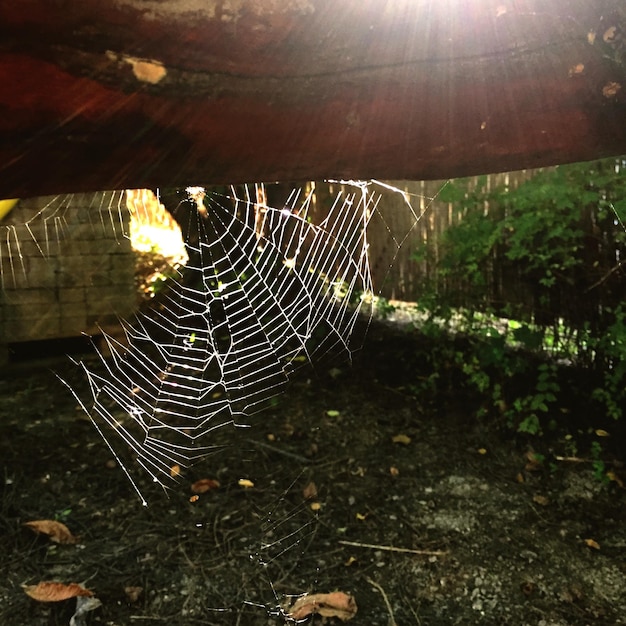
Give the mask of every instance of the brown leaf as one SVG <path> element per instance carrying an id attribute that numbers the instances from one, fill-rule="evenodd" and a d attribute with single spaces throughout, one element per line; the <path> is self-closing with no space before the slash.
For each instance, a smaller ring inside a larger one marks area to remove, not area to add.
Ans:
<path id="1" fill-rule="evenodd" d="M 527 460 L 527 462 L 524 469 L 527 471 L 539 471 L 542 467 L 543 461 L 542 457 L 537 455 L 536 453 L 531 450 L 528 450 L 525 455 Z"/>
<path id="2" fill-rule="evenodd" d="M 177 463 L 170 468 L 170 475 L 172 478 L 176 478 L 180 476 L 181 474 L 181 468 Z"/>
<path id="3" fill-rule="evenodd" d="M 23 525 L 31 528 L 34 532 L 47 535 L 51 541 L 61 544 L 75 544 L 78 538 L 73 535 L 65 524 L 54 520 L 37 520 L 24 523 Z"/>
<path id="4" fill-rule="evenodd" d="M 313 481 L 310 481 L 304 488 L 302 493 L 305 500 L 313 499 L 317 497 L 318 491 L 316 485 Z"/>
<path id="5" fill-rule="evenodd" d="M 143 591 L 143 588 L 138 586 L 128 586 L 123 589 L 127 598 L 130 603 L 134 603 L 137 602 L 140 596 Z"/>
<path id="6" fill-rule="evenodd" d="M 352 595 L 341 592 L 333 592 L 326 594 L 313 594 L 300 597 L 289 610 L 288 615 L 293 620 L 301 620 L 311 615 L 319 614 L 324 617 L 336 617 L 343 621 L 347 621 L 351 619 L 356 615 L 357 609 L 356 601 Z"/>
<path id="7" fill-rule="evenodd" d="M 392 437 L 392 441 L 393 443 L 397 443 L 405 445 L 407 445 L 411 443 L 411 438 L 408 436 L 404 434 L 399 434 Z"/>
<path id="8" fill-rule="evenodd" d="M 534 496 L 533 497 L 533 502 L 541 506 L 547 506 L 550 502 L 550 501 L 547 497 L 540 495 L 536 495 Z"/>
<path id="9" fill-rule="evenodd" d="M 615 482 L 620 488 L 624 489 L 625 487 L 625 483 L 617 473 L 611 470 L 609 470 L 606 474 L 607 478 L 611 481 Z"/>
<path id="10" fill-rule="evenodd" d="M 40 602 L 56 602 L 80 596 L 94 596 L 93 592 L 76 583 L 65 584 L 57 582 L 41 582 L 36 585 L 24 585 L 23 588 L 26 594 L 32 598 Z"/>
<path id="11" fill-rule="evenodd" d="M 218 480 L 205 478 L 198 480 L 191 485 L 191 489 L 192 493 L 197 494 L 202 494 L 207 492 L 213 489 L 219 488 L 220 484 Z"/>
<path id="12" fill-rule="evenodd" d="M 614 40 L 616 36 L 617 31 L 617 27 L 616 26 L 612 26 L 607 29 L 606 30 L 603 35 L 603 40 L 608 43 Z"/>
<path id="13" fill-rule="evenodd" d="M 597 543 L 594 539 L 588 538 L 584 540 L 584 541 L 587 546 L 588 547 L 596 550 L 600 550 L 600 546 L 598 542 Z"/>

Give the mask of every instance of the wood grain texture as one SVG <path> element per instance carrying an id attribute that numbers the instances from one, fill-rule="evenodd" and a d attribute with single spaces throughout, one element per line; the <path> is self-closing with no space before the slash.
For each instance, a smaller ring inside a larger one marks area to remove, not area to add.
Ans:
<path id="1" fill-rule="evenodd" d="M 257 181 L 320 179 L 328 177 L 432 179 L 524 168 L 626 153 L 625 5 L 622 0 L 313 0 L 91 0 L 0 0 L 0 197 L 21 197 L 65 191 Z"/>

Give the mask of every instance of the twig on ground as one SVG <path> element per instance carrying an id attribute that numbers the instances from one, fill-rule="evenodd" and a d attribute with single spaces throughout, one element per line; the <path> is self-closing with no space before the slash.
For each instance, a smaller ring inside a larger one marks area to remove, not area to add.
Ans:
<path id="1" fill-rule="evenodd" d="M 415 619 L 416 625 L 421 626 L 422 623 L 420 618 L 418 614 L 411 604 L 411 602 L 407 601 L 407 598 L 404 598 L 404 603 L 408 608 L 413 615 Z"/>
<path id="2" fill-rule="evenodd" d="M 261 448 L 297 461 L 303 464 L 312 464 L 313 461 L 300 455 L 275 447 L 260 441 L 256 441 L 251 439 L 246 440 L 254 446 Z"/>
<path id="3" fill-rule="evenodd" d="M 342 540 L 339 540 L 339 543 L 343 545 L 392 552 L 413 554 L 425 556 L 443 556 L 447 554 L 447 551 L 442 551 L 420 550 L 396 547 L 392 546 L 365 543 Z"/>
<path id="4" fill-rule="evenodd" d="M 370 578 L 366 576 L 366 580 L 381 593 L 389 615 L 389 626 L 397 626 L 392 608 L 386 593 L 380 584 L 379 584 Z"/>

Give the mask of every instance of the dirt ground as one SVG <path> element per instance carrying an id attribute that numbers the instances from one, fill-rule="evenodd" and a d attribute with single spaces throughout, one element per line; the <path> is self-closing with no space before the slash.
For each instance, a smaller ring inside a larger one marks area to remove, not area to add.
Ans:
<path id="1" fill-rule="evenodd" d="M 285 623 L 285 610 L 299 594 L 338 591 L 352 593 L 359 610 L 349 624 L 356 626 L 485 624 L 525 626 L 615 626 L 626 622 L 626 491 L 616 482 L 602 483 L 585 462 L 533 463 L 529 442 L 473 417 L 472 401 L 449 389 L 428 398 L 410 393 L 411 382 L 429 374 L 424 371 L 426 344 L 418 335 L 376 323 L 353 365 L 336 364 L 296 381 L 271 409 L 255 418 L 252 428 L 216 431 L 216 443 L 226 447 L 182 475 L 177 487 L 166 492 L 142 477 L 141 488 L 150 505 L 144 507 L 96 432 L 53 372 L 59 373 L 79 388 L 86 384 L 66 360 L 12 367 L 0 380 L 0 459 L 2 487 L 0 506 L 0 624 L 15 626 L 69 625 L 76 606 L 75 599 L 43 604 L 28 597 L 21 587 L 47 581 L 84 584 L 103 604 L 75 624 L 118 626 L 268 625 Z M 41 518 L 62 521 L 79 540 L 73 545 L 58 545 L 22 525 Z M 218 480 L 220 486 L 194 498 L 191 484 L 203 478 Z M 557 451 L 561 442 L 556 434 L 553 440 L 540 443 Z"/>

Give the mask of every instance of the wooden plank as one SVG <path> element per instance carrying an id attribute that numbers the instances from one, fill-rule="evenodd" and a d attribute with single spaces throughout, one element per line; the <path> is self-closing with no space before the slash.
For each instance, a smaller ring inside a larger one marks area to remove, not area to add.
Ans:
<path id="1" fill-rule="evenodd" d="M 366 0 L 338 2 L 334 0 L 86 0 L 69 4 L 61 0 L 0 0 L 0 198 L 84 190 L 272 180 L 311 180 L 329 177 L 433 179 L 523 168 L 626 153 L 625 25 L 626 7 L 622 0 Z"/>

